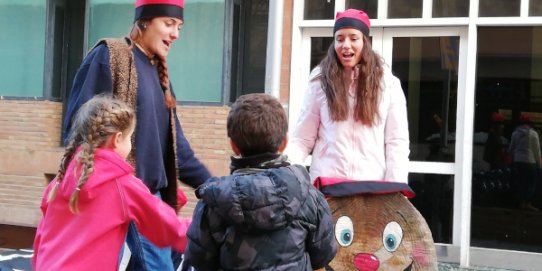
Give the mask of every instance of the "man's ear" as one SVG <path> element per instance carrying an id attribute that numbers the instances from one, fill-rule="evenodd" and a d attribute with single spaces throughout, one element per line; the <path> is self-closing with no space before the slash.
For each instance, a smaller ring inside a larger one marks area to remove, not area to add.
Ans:
<path id="1" fill-rule="evenodd" d="M 234 154 L 238 156 L 240 155 L 240 151 L 233 141 L 232 141 L 230 137 L 230 145 Z"/>
<path id="2" fill-rule="evenodd" d="M 283 140 L 283 141 L 279 147 L 278 152 L 278 153 L 282 153 L 286 147 L 288 142 L 288 136 L 286 135 L 284 139 Z"/>

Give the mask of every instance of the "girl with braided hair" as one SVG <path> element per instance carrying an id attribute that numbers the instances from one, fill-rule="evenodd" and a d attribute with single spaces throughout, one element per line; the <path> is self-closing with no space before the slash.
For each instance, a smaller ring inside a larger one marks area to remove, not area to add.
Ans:
<path id="1" fill-rule="evenodd" d="M 175 95 L 171 86 L 166 59 L 173 43 L 180 37 L 180 30 L 184 22 L 183 12 L 184 0 L 135 0 L 135 16 L 132 28 L 127 37 L 116 39 L 102 39 L 92 48 L 84 59 L 75 77 L 67 105 L 63 126 L 63 137 L 65 142 L 73 128 L 72 118 L 81 105 L 97 94 L 110 93 L 115 97 L 129 104 L 135 110 L 138 125 L 132 137 L 134 147 L 128 156 L 128 160 L 135 169 L 135 175 L 142 180 L 152 193 L 179 211 L 178 192 L 178 184 L 179 180 L 195 189 L 210 178 L 211 174 L 195 155 L 184 133 L 177 115 Z M 127 270 L 174 270 L 171 250 L 167 248 L 157 248 L 140 234 L 136 226 L 131 224 L 126 241 L 131 252 L 131 258 Z M 179 259 L 178 255 L 174 253 L 174 260 Z"/>
<path id="2" fill-rule="evenodd" d="M 81 107 L 73 122 L 73 130 L 56 177 L 45 190 L 41 204 L 43 217 L 38 226 L 34 244 L 34 255 L 32 261 L 34 270 L 116 270 L 119 265 L 119 254 L 129 226 L 133 222 L 148 240 L 160 247 L 171 247 L 177 251 L 184 251 L 186 244 L 186 231 L 191 219 L 187 218 L 178 218 L 174 210 L 158 198 L 151 194 L 142 181 L 133 175 L 133 168 L 125 160 L 131 150 L 131 136 L 135 128 L 136 120 L 134 111 L 126 103 L 104 95 L 98 95 L 90 100 Z"/>

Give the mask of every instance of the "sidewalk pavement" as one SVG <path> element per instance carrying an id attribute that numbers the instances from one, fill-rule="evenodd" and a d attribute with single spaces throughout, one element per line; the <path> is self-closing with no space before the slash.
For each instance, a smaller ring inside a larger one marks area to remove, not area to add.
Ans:
<path id="1" fill-rule="evenodd" d="M 0 271 L 31 271 L 31 263 L 30 263 L 33 252 L 31 249 L 8 249 L 0 248 Z"/>
<path id="2" fill-rule="evenodd" d="M 19 250 L 9 249 L 4 249 L 0 248 L 0 271 L 31 271 L 30 259 L 31 259 L 33 251 L 30 249 L 23 249 Z M 514 270 L 496 269 L 481 267 L 460 268 L 457 264 L 444 263 L 438 263 L 438 271 L 512 271 Z"/>
<path id="3" fill-rule="evenodd" d="M 438 271 L 520 271 L 518 270 L 501 269 L 482 267 L 476 267 L 462 268 L 458 266 L 460 265 L 448 263 L 439 263 L 438 266 Z"/>

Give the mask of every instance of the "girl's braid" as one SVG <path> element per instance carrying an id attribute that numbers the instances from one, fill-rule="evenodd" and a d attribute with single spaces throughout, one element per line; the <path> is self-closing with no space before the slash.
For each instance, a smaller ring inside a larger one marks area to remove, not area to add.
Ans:
<path id="1" fill-rule="evenodd" d="M 81 152 L 75 158 L 77 162 L 75 169 L 81 171 L 81 175 L 78 180 L 76 190 L 71 194 L 69 206 L 73 214 L 79 211 L 77 206 L 79 193 L 91 174 L 94 168 L 94 158 L 96 149 L 105 145 L 110 136 L 118 132 L 125 132 L 134 127 L 135 123 L 135 114 L 132 108 L 125 103 L 105 95 L 98 95 L 87 102 L 80 108 L 73 122 L 74 129 L 59 168 L 55 185 L 49 194 L 48 199 L 50 201 L 54 198 L 58 189 L 58 184 L 63 180 L 69 164 L 74 158 L 77 149 L 81 148 Z"/>
<path id="2" fill-rule="evenodd" d="M 82 171 L 76 189 L 72 194 L 69 205 L 70 205 L 70 210 L 74 213 L 78 213 L 78 198 L 81 187 L 85 184 L 93 170 L 95 149 L 102 145 L 110 134 L 104 132 L 103 126 L 110 122 L 108 117 L 110 108 L 104 106 L 89 118 L 90 126 L 85 141 L 82 145 L 82 150 L 78 158 L 78 162 L 80 163 Z"/>
<path id="3" fill-rule="evenodd" d="M 165 102 L 168 109 L 171 109 L 176 107 L 176 101 L 172 94 L 170 87 L 170 83 L 166 58 L 162 56 L 158 56 L 159 59 L 157 68 L 160 80 L 160 83 L 164 91 L 165 98 Z"/>
<path id="4" fill-rule="evenodd" d="M 54 185 L 50 192 L 49 192 L 47 201 L 49 202 L 53 200 L 56 196 L 58 188 L 58 184 L 63 180 L 65 173 L 69 163 L 72 159 L 75 152 L 77 148 L 80 144 L 81 140 L 80 136 L 73 136 L 70 140 L 68 146 L 67 146 L 59 167 Z"/>

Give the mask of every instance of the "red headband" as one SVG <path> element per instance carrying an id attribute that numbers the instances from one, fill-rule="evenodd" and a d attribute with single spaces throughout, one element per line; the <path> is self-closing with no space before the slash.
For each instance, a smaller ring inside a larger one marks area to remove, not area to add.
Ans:
<path id="1" fill-rule="evenodd" d="M 368 16 L 364 11 L 353 9 L 349 9 L 342 12 L 337 12 L 336 17 L 333 33 L 334 33 L 340 29 L 345 28 L 352 28 L 360 30 L 365 36 L 369 36 L 369 32 L 371 24 L 370 25 L 370 20 Z"/>
<path id="2" fill-rule="evenodd" d="M 177 18 L 183 20 L 184 0 L 136 0 L 135 5 L 136 9 L 134 22 L 140 19 L 146 19 L 156 17 L 172 17 Z"/>

